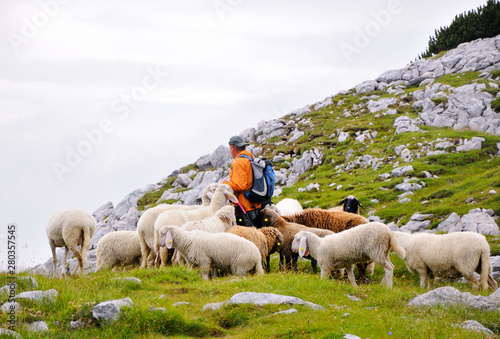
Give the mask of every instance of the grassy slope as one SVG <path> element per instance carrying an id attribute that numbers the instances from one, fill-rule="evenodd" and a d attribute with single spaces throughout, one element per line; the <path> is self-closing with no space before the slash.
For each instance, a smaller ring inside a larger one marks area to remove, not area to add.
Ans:
<path id="1" fill-rule="evenodd" d="M 202 281 L 197 271 L 180 268 L 169 268 L 165 270 L 136 270 L 125 273 L 102 272 L 62 280 L 35 276 L 43 290 L 54 288 L 60 293 L 54 305 L 26 305 L 18 315 L 18 324 L 44 319 L 50 329 L 48 337 L 63 338 L 111 337 L 150 338 L 169 336 L 292 337 L 341 338 L 345 332 L 369 338 L 388 337 L 390 332 L 395 337 L 448 337 L 467 338 L 484 336 L 452 326 L 467 320 L 476 320 L 500 335 L 500 311 L 488 312 L 459 308 L 431 308 L 417 309 L 406 307 L 410 299 L 426 291 L 419 288 L 417 276 L 408 272 L 402 260 L 393 255 L 391 259 L 395 265 L 394 289 L 389 290 L 379 285 L 383 272 L 377 267 L 373 283 L 354 289 L 344 280 L 320 280 L 318 275 L 311 274 L 309 262 L 300 261 L 298 274 L 276 272 L 263 276 L 238 279 L 232 277 L 220 278 L 214 281 Z M 491 208 L 500 216 L 500 195 L 489 195 L 489 191 L 500 187 L 500 159 L 495 156 L 500 137 L 475 132 L 423 127 L 424 133 L 394 134 L 393 122 L 396 116 L 376 116 L 354 106 L 367 101 L 351 93 L 336 96 L 332 105 L 303 116 L 298 120 L 309 119 L 313 124 L 304 124 L 305 135 L 292 145 L 283 142 L 288 138 L 276 138 L 262 145 L 268 158 L 280 153 L 298 155 L 313 147 L 322 147 L 325 154 L 323 164 L 310 170 L 292 187 L 283 189 L 283 193 L 275 202 L 284 197 L 296 198 L 307 206 L 331 207 L 350 193 L 359 197 L 366 210 L 390 222 L 406 223 L 411 215 L 417 212 L 433 214 L 432 228 L 453 212 L 463 215 L 474 207 Z M 270 315 L 289 306 L 229 306 L 214 312 L 201 312 L 204 303 L 228 300 L 233 294 L 243 291 L 268 292 L 295 296 L 324 306 L 325 310 L 319 311 L 296 305 L 297 313 L 286 315 Z M 465 153 L 421 157 L 407 164 L 395 156 L 394 147 L 407 144 L 412 153 L 419 151 L 420 145 L 440 138 L 449 140 L 468 139 L 479 135 L 486 139 L 482 150 Z M 385 182 L 378 175 L 392 171 L 396 160 L 400 166 L 411 164 L 415 169 L 414 175 L 426 184 L 425 188 L 416 192 L 409 203 L 399 204 L 394 187 L 405 179 L 395 178 Z M 91 310 L 99 301 L 129 297 L 134 301 L 134 307 L 125 309 L 117 323 L 102 325 L 92 319 Z M 346 151 L 354 149 L 352 160 L 366 154 L 386 160 L 378 170 L 357 167 L 340 174 L 334 167 L 344 163 Z M 461 75 L 449 75 L 437 80 L 456 87 L 476 80 L 476 73 Z M 378 136 L 372 141 L 360 143 L 353 139 L 355 131 L 378 131 Z M 329 136 L 338 130 L 351 133 L 351 138 L 341 144 Z M 454 281 L 442 281 L 437 286 L 452 285 L 463 291 L 486 295 L 490 292 L 476 292 Z M 134 276 L 143 280 L 141 285 L 109 280 L 121 276 Z M 409 99 L 409 105 L 392 107 L 400 113 L 417 118 Z M 162 193 L 148 194 L 141 202 L 143 206 L 155 204 Z M 84 329 L 70 330 L 69 321 L 82 319 L 89 325 Z M 488 237 L 494 255 L 500 255 L 499 238 Z M 320 191 L 297 191 L 311 183 L 320 183 Z M 0 315 L 0 326 L 7 327 L 6 313 Z M 166 307 L 166 313 L 150 311 L 150 307 Z M 420 173 L 425 170 L 438 177 L 427 179 Z M 190 305 L 172 307 L 178 301 L 188 301 Z M 5 284 L 8 276 L 0 274 L 0 287 Z M 20 327 L 23 338 L 35 337 Z M 358 296 L 362 301 L 351 301 L 346 295 Z M 471 205 L 464 201 L 472 196 L 477 204 Z M 328 186 L 333 183 L 344 186 L 339 190 Z M 390 97 L 389 93 L 378 91 L 380 97 Z M 168 189 L 175 178 L 171 178 L 163 188 Z M 343 117 L 344 110 L 349 110 L 351 117 Z M 272 267 L 277 267 L 277 258 L 273 257 Z M 285 162 L 276 164 L 276 168 L 286 166 Z M 163 293 L 168 299 L 159 299 Z M 415 91 L 417 87 L 405 91 Z"/>

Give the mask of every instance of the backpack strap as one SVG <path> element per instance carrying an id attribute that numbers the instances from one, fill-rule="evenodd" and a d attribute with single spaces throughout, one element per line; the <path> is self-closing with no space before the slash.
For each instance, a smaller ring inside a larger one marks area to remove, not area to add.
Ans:
<path id="1" fill-rule="evenodd" d="M 237 158 L 242 157 L 249 159 L 251 161 L 252 161 L 254 160 L 250 157 L 246 155 L 242 155 L 244 154 L 237 156 Z"/>

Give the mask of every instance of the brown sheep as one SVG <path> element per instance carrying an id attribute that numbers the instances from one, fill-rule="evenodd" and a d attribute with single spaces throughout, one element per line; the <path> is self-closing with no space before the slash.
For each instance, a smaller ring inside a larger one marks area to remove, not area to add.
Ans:
<path id="1" fill-rule="evenodd" d="M 240 236 L 254 243 L 260 251 L 262 259 L 262 264 L 267 273 L 270 271 L 270 255 L 279 250 L 283 241 L 283 235 L 278 229 L 271 227 L 263 227 L 258 229 L 254 227 L 234 226 L 225 232 Z"/>
<path id="2" fill-rule="evenodd" d="M 286 268 L 287 270 L 293 268 L 296 272 L 297 268 L 297 264 L 298 254 L 292 251 L 291 247 L 295 234 L 301 231 L 309 231 L 321 237 L 335 233 L 329 230 L 313 228 L 291 222 L 288 222 L 275 211 L 270 209 L 264 208 L 260 213 L 263 226 L 270 226 L 278 229 L 283 235 L 283 242 L 280 249 L 280 260 L 279 265 L 280 269 Z M 315 274 L 317 270 L 316 260 L 314 258 L 311 258 L 313 270 Z"/>
<path id="3" fill-rule="evenodd" d="M 361 224 L 369 223 L 367 219 L 360 215 L 342 211 L 331 211 L 315 208 L 309 208 L 300 213 L 298 213 L 292 216 L 285 216 L 284 219 L 290 222 L 294 222 L 305 225 L 309 227 L 313 227 L 330 230 L 336 233 L 352 228 Z M 366 270 L 367 264 L 362 263 L 357 264 L 359 275 L 359 281 L 367 281 L 366 276 Z M 373 264 L 371 267 L 371 271 L 373 271 Z"/>

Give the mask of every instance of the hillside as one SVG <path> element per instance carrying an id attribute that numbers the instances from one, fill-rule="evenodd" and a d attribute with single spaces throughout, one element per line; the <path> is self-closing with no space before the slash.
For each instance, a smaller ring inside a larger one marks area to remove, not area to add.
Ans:
<path id="1" fill-rule="evenodd" d="M 286 197 L 298 199 L 304 207 L 332 207 L 350 194 L 359 198 L 371 220 L 381 220 L 393 227 L 404 227 L 411 221 L 413 230 L 434 229 L 443 221 L 458 223 L 461 217 L 473 210 L 480 223 L 490 224 L 485 234 L 499 235 L 494 221 L 500 213 L 500 159 L 500 36 L 462 44 L 455 49 L 429 59 L 418 60 L 404 68 L 387 71 L 375 79 L 366 81 L 353 88 L 328 97 L 321 101 L 296 110 L 281 118 L 260 122 L 257 127 L 244 130 L 240 135 L 251 144 L 249 148 L 254 154 L 272 159 L 276 173 L 275 203 Z M 89 255 L 90 264 L 95 266 L 95 251 L 98 240 L 106 233 L 116 230 L 135 230 L 138 219 L 143 210 L 161 203 L 197 204 L 201 202 L 201 192 L 209 183 L 220 182 L 228 175 L 232 159 L 227 145 L 221 145 L 213 152 L 175 171 L 157 184 L 150 184 L 127 195 L 117 206 L 107 203 L 93 213 L 98 222 Z M 49 259 L 45 265 L 40 265 L 35 269 L 44 273 L 52 267 Z M 75 258 L 69 264 L 75 265 Z"/>
<path id="2" fill-rule="evenodd" d="M 349 194 L 357 196 L 365 208 L 362 212 L 372 220 L 382 220 L 393 229 L 405 229 L 413 232 L 424 231 L 473 230 L 486 235 L 492 249 L 494 277 L 500 279 L 500 242 L 498 223 L 500 212 L 500 37 L 473 41 L 441 55 L 413 63 L 404 68 L 393 70 L 277 119 L 261 122 L 254 128 L 247 129 L 240 134 L 251 143 L 251 152 L 273 160 L 277 176 L 276 202 L 286 197 L 297 199 L 306 207 L 332 207 Z M 18 291 L 43 290 L 46 294 L 40 303 L 35 300 L 21 300 L 22 310 L 18 310 L 16 331 L 26 337 L 88 338 L 93 337 L 154 338 L 168 337 L 290 337 L 341 338 L 348 334 L 373 338 L 392 336 L 405 337 L 489 337 L 500 334 L 499 315 L 499 292 L 473 290 L 469 285 L 455 280 L 439 280 L 433 300 L 417 301 L 428 290 L 419 288 L 419 276 L 409 273 L 403 260 L 392 254 L 391 259 L 394 265 L 394 289 L 379 285 L 384 273 L 378 266 L 369 283 L 355 288 L 342 279 L 323 280 L 313 274 L 309 261 L 300 260 L 298 273 L 278 271 L 277 255 L 272 256 L 271 273 L 242 279 L 229 276 L 210 281 L 202 280 L 198 271 L 182 267 L 121 272 L 95 272 L 95 250 L 98 240 L 107 233 L 119 230 L 135 230 L 142 211 L 162 202 L 193 204 L 199 202 L 201 192 L 209 183 L 221 181 L 228 173 L 232 160 L 227 146 L 222 145 L 212 152 L 174 172 L 157 184 L 149 184 L 130 193 L 118 204 L 107 203 L 93 213 L 98 223 L 89 254 L 89 274 L 58 279 L 46 277 L 52 268 L 52 259 L 21 275 L 31 274 L 37 280 L 18 279 Z M 220 304 L 237 297 L 242 292 L 273 293 L 293 298 L 277 304 Z M 119 299 L 120 308 L 106 304 L 109 313 L 118 308 L 116 321 L 100 321 L 95 308 L 99 303 Z M 24 325 L 41 321 L 49 331 L 40 335 Z M 7 328 L 9 316 L 5 308 L 0 315 L 3 328 Z M 0 274 L 0 287 L 11 281 L 7 274 Z M 477 322 L 488 328 L 475 332 Z M 2 303 L 9 299 L 6 294 L 0 294 Z M 70 259 L 70 270 L 74 267 L 76 259 Z"/>

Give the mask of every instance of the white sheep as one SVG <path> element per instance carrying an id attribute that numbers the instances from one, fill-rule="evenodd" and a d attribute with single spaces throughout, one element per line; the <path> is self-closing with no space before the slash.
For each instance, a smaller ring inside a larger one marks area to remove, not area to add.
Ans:
<path id="1" fill-rule="evenodd" d="M 411 234 L 400 232 L 394 232 L 401 245 L 406 251 L 406 256 L 405 261 L 409 272 L 420 274 L 420 287 L 424 289 L 426 285 L 431 288 L 433 277 L 463 276 L 471 283 L 474 288 L 478 288 L 487 289 L 489 284 L 495 291 L 497 284 L 491 275 L 492 269 L 490 262 L 490 247 L 485 237 L 479 233 L 471 232 L 461 232 L 445 234 L 441 234 L 419 233 Z M 479 283 L 474 276 L 474 272 L 480 273 L 480 279 Z"/>
<path id="2" fill-rule="evenodd" d="M 154 230 L 154 224 L 159 215 L 165 211 L 170 210 L 189 210 L 203 207 L 209 205 L 215 191 L 219 184 L 214 183 L 207 186 L 202 193 L 202 205 L 177 205 L 161 204 L 146 210 L 141 216 L 138 222 L 137 228 L 141 249 L 141 268 L 149 267 L 153 265 L 154 259 L 156 255 L 155 249 Z"/>
<path id="3" fill-rule="evenodd" d="M 97 245 L 96 255 L 97 257 L 97 271 L 106 268 L 116 270 L 117 266 L 122 266 L 139 263 L 141 258 L 141 250 L 139 237 L 136 231 L 116 231 L 105 234 L 99 241 Z"/>
<path id="4" fill-rule="evenodd" d="M 92 237 L 95 231 L 96 222 L 93 216 L 89 213 L 83 210 L 75 209 L 57 211 L 50 218 L 46 227 L 46 232 L 52 252 L 53 260 L 53 275 L 57 276 L 56 270 L 57 264 L 56 247 L 65 247 L 65 252 L 61 264 L 61 273 L 64 277 L 66 273 L 66 263 L 69 250 L 71 250 L 73 254 L 77 259 L 79 264 L 72 273 L 76 273 L 78 269 L 82 274 L 87 263 L 87 252 L 91 242 Z M 81 251 L 78 250 L 78 246 L 81 246 Z"/>
<path id="5" fill-rule="evenodd" d="M 236 224 L 235 210 L 234 206 L 230 205 L 226 205 L 219 209 L 214 216 L 209 217 L 202 220 L 191 221 L 184 224 L 181 227 L 187 231 L 191 231 L 196 230 L 203 231 L 211 233 L 226 232 L 230 228 Z M 172 260 L 174 264 L 175 263 L 185 264 L 185 261 L 183 261 L 181 255 L 178 253 L 174 253 L 174 256 Z"/>
<path id="6" fill-rule="evenodd" d="M 228 233 L 209 233 L 201 231 L 187 231 L 177 226 L 168 226 L 161 227 L 159 243 L 160 247 L 174 248 L 180 252 L 186 259 L 191 264 L 199 266 L 202 274 L 203 279 L 208 280 L 211 271 L 219 269 L 225 272 L 240 276 L 244 276 L 254 270 L 256 274 L 264 274 L 261 261 L 261 257 L 259 249 L 250 241 L 236 235 Z"/>
<path id="7" fill-rule="evenodd" d="M 231 187 L 225 184 L 221 184 L 217 188 L 212 198 L 210 205 L 193 210 L 167 210 L 159 215 L 154 225 L 154 249 L 158 256 L 157 260 L 157 264 L 159 263 L 159 259 L 161 259 L 161 267 L 165 267 L 168 260 L 168 253 L 166 249 L 162 249 L 160 253 L 160 247 L 158 243 L 159 237 L 159 230 L 166 225 L 172 225 L 181 226 L 190 221 L 199 221 L 214 215 L 220 209 L 228 203 L 228 201 L 235 203 L 239 203 Z"/>
<path id="8" fill-rule="evenodd" d="M 362 262 L 373 261 L 384 268 L 385 274 L 381 282 L 391 289 L 392 285 L 393 267 L 394 267 L 389 258 L 389 254 L 392 249 L 400 257 L 405 258 L 405 250 L 400 246 L 396 237 L 390 229 L 385 224 L 377 222 L 371 222 L 369 223 L 360 225 L 350 229 L 321 238 L 311 232 L 303 231 L 296 234 L 292 245 L 292 250 L 298 252 L 300 256 L 304 256 L 309 252 L 317 261 L 321 269 L 321 278 L 328 278 L 334 269 L 347 268 L 348 279 L 352 286 L 357 286 L 354 276 L 353 270 L 354 264 Z"/>
<path id="9" fill-rule="evenodd" d="M 278 210 L 278 213 L 282 216 L 287 216 L 302 212 L 303 208 L 301 204 L 296 200 L 294 199 L 286 198 L 280 201 L 275 205 Z"/>

